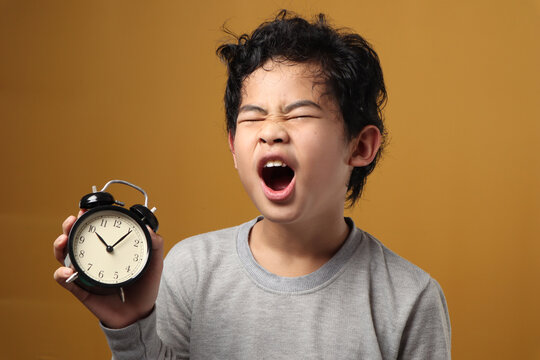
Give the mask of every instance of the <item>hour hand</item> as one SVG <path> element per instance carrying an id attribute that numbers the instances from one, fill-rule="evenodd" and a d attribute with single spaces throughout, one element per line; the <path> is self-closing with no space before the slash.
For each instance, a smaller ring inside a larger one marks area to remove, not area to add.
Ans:
<path id="1" fill-rule="evenodd" d="M 106 243 L 104 239 L 96 232 L 95 234 L 96 234 L 99 239 L 105 246 L 107 251 L 110 252 L 113 250 L 113 247 L 112 247 Z"/>
<path id="2" fill-rule="evenodd" d="M 123 236 L 114 244 L 112 245 L 112 249 L 113 248 L 119 243 L 127 237 L 132 231 L 132 229 L 128 229 L 130 230 Z"/>

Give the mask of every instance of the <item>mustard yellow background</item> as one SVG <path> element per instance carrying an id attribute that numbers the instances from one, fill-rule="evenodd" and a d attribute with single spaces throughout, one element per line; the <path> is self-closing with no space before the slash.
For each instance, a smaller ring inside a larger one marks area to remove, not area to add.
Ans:
<path id="1" fill-rule="evenodd" d="M 315 0 L 311 1 L 0 1 L 0 17 L 1 221 L 0 359 L 105 359 L 111 356 L 96 320 L 69 294 L 56 284 L 51 276 L 58 265 L 52 255 L 52 243 L 61 231 L 60 224 L 68 215 L 77 213 L 79 199 L 96 185 L 100 188 L 110 179 L 125 179 L 141 186 L 149 193 L 150 206 L 156 206 L 167 251 L 178 241 L 190 235 L 238 224 L 258 215 L 238 181 L 227 147 L 222 100 L 226 70 L 213 53 L 225 36 L 219 28 L 225 21 L 234 32 L 249 31 L 283 7 L 308 16 L 324 11 L 334 23 L 361 32 L 380 54 L 389 94 L 386 117 L 391 142 L 380 166 L 369 180 L 365 196 L 356 208 L 347 212 L 358 225 L 376 236 L 392 249 L 429 272 L 442 284 L 450 307 L 454 359 L 540 359 L 539 301 L 540 259 L 540 140 L 540 4 L 539 0 L 503 1 L 432 1 L 428 0 L 364 1 Z M 112 186 L 109 191 L 129 204 L 144 201 L 138 192 Z"/>

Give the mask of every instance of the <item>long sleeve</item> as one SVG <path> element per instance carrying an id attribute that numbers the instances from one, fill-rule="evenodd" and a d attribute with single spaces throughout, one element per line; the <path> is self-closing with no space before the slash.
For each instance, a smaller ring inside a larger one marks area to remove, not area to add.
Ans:
<path id="1" fill-rule="evenodd" d="M 416 303 L 411 312 L 406 326 L 403 332 L 401 341 L 400 352 L 398 358 L 403 360 L 416 359 L 451 359 L 451 336 L 450 323 L 447 305 L 444 295 L 439 285 L 435 280 L 431 279 L 424 290 L 419 296 Z"/>
<path id="2" fill-rule="evenodd" d="M 107 328 L 102 325 L 102 329 L 106 335 L 109 346 L 113 355 L 113 360 L 131 360 L 135 359 L 146 360 L 163 360 L 182 359 L 171 351 L 171 350 L 164 346 L 156 331 L 156 314 L 154 310 L 148 317 L 126 327 L 121 329 L 111 329 Z"/>
<path id="3" fill-rule="evenodd" d="M 191 257 L 183 252 L 176 256 L 168 256 L 165 260 L 156 307 L 148 317 L 126 327 L 122 329 L 111 329 L 101 326 L 105 334 L 113 356 L 113 360 L 131 360 L 135 359 L 148 360 L 178 360 L 190 358 L 190 342 L 191 300 L 189 295 L 194 285 L 194 271 Z"/>

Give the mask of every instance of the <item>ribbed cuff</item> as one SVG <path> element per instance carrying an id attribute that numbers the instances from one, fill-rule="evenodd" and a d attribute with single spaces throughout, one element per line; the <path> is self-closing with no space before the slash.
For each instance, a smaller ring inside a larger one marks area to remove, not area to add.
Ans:
<path id="1" fill-rule="evenodd" d="M 113 356 L 113 360 L 154 359 L 159 352 L 160 346 L 160 341 L 156 331 L 156 315 L 155 308 L 148 316 L 124 328 L 118 329 L 110 329 L 99 323 L 106 337 Z"/>

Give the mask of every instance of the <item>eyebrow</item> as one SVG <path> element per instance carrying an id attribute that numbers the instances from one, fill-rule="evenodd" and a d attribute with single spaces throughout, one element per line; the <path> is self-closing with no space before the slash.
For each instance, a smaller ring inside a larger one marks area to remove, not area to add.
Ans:
<path id="1" fill-rule="evenodd" d="M 314 107 L 319 110 L 322 110 L 320 106 L 316 103 L 310 100 L 299 100 L 288 105 L 283 109 L 284 113 L 288 113 L 297 108 L 304 107 Z"/>
<path id="2" fill-rule="evenodd" d="M 299 100 L 288 105 L 283 108 L 284 113 L 288 113 L 295 109 L 302 107 L 314 107 L 322 111 L 322 108 L 318 104 L 310 100 Z M 267 110 L 259 106 L 249 104 L 243 106 L 239 108 L 239 113 L 246 111 L 254 111 L 266 115 L 268 114 Z"/>
<path id="3" fill-rule="evenodd" d="M 253 111 L 261 113 L 265 115 L 269 114 L 268 113 L 266 110 L 258 106 L 254 105 L 247 105 L 241 106 L 238 112 L 239 113 L 246 111 Z"/>

